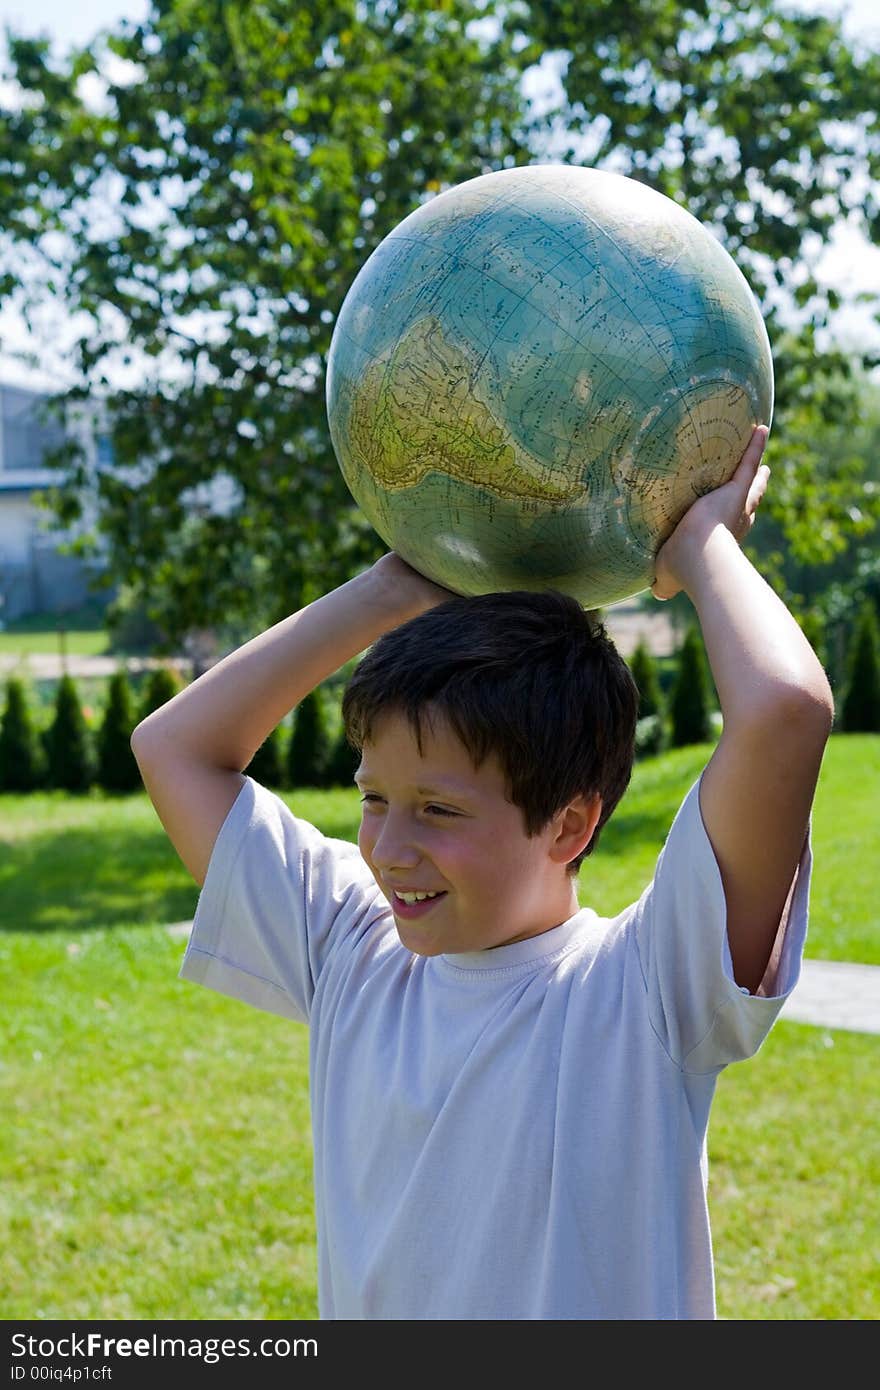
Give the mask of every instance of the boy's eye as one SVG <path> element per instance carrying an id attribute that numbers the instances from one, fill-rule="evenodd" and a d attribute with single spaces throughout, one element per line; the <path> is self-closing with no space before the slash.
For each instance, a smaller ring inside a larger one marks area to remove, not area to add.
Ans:
<path id="1" fill-rule="evenodd" d="M 457 813 L 446 808 L 433 804 L 428 804 L 424 809 L 433 815 L 448 817 L 455 817 Z M 360 798 L 362 804 L 382 804 L 383 798 L 377 794 L 371 793 L 363 793 Z"/>

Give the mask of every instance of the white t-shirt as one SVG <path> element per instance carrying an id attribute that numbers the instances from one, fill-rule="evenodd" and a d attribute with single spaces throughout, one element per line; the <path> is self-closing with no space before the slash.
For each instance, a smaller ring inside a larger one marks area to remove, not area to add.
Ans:
<path id="1" fill-rule="evenodd" d="M 706 1129 L 717 1076 L 723 1066 L 756 1053 L 798 977 L 806 933 L 811 855 L 806 843 L 769 977 L 755 997 L 739 990 L 732 976 L 721 879 L 699 810 L 699 782 L 686 795 L 648 886 L 640 899 L 613 920 L 586 909 L 540 936 L 490 950 L 421 958 L 401 946 L 388 905 L 354 844 L 329 838 L 293 815 L 282 800 L 248 778 L 217 838 L 180 975 L 241 1000 L 309 1025 L 320 1318 L 349 1320 L 714 1319 L 714 1280 L 706 1192 Z"/>

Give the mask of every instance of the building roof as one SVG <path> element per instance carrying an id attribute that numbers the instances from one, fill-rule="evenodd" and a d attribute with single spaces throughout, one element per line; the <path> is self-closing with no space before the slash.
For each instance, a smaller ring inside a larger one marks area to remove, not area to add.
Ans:
<path id="1" fill-rule="evenodd" d="M 43 490 L 58 483 L 59 479 L 57 472 L 51 469 L 32 469 L 12 470 L 0 469 L 0 493 L 6 494 L 18 492 L 25 493 Z"/>

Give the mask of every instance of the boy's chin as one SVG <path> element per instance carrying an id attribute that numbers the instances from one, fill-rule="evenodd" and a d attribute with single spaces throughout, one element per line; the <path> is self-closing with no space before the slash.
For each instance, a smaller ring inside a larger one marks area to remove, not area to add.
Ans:
<path id="1" fill-rule="evenodd" d="M 419 937 L 418 933 L 412 929 L 408 930 L 406 924 L 396 924 L 398 936 L 402 945 L 412 953 L 421 956 L 430 957 L 448 953 L 448 949 L 443 942 L 429 940 L 424 937 Z"/>

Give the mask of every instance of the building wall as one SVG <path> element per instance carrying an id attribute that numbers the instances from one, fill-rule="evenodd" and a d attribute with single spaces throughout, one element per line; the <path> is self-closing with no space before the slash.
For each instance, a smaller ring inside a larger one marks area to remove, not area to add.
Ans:
<path id="1" fill-rule="evenodd" d="M 59 421 L 47 418 L 43 411 L 46 396 L 20 387 L 0 384 L 0 624 L 20 617 L 43 613 L 62 613 L 77 608 L 89 597 L 93 563 L 61 553 L 59 546 L 70 537 L 53 527 L 51 514 L 38 505 L 39 496 L 58 480 L 58 472 L 45 466 L 46 453 L 64 445 L 66 433 Z M 88 445 L 95 448 L 93 432 Z"/>
<path id="2" fill-rule="evenodd" d="M 3 568 L 27 566 L 30 560 L 31 538 L 35 528 L 34 508 L 29 491 L 11 492 L 0 494 L 0 552 Z"/>

